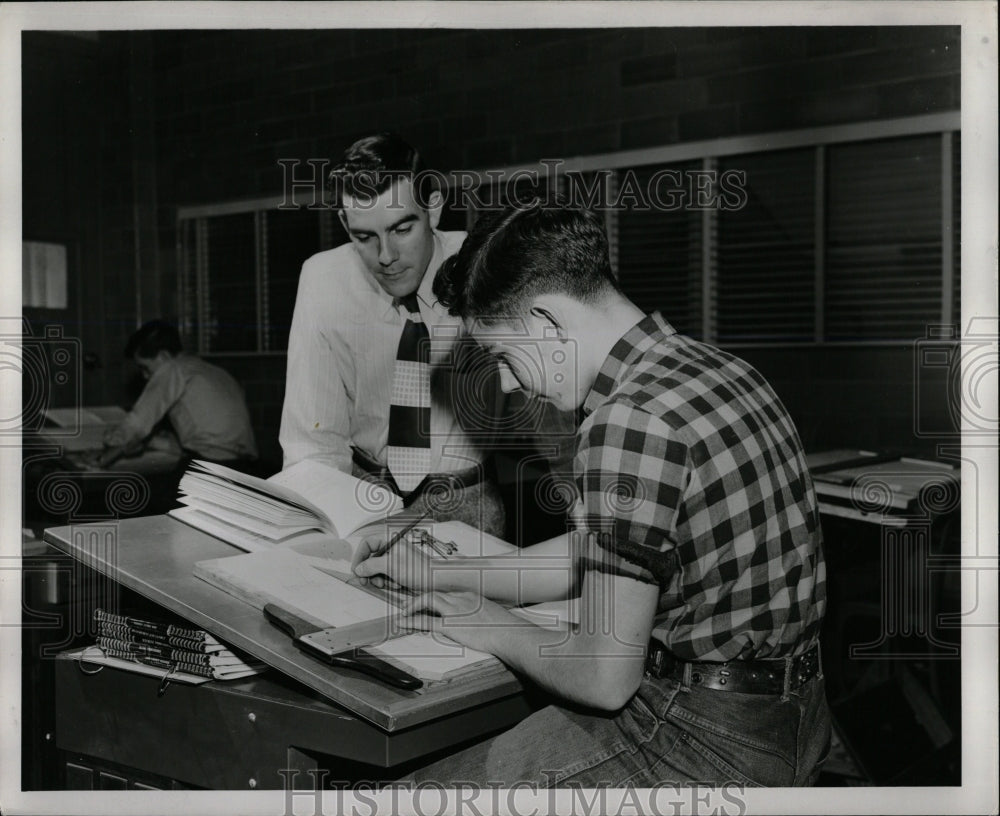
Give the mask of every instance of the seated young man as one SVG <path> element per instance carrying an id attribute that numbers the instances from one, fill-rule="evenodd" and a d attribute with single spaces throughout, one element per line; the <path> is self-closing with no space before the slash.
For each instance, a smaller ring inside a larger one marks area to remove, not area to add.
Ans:
<path id="1" fill-rule="evenodd" d="M 183 453 L 188 457 L 208 460 L 244 469 L 257 460 L 258 452 L 242 387 L 228 372 L 197 357 L 183 353 L 180 337 L 175 327 L 161 320 L 146 322 L 129 340 L 125 349 L 125 357 L 133 360 L 148 380 L 140 396 L 121 424 L 107 431 L 104 440 L 106 450 L 101 459 L 101 464 L 108 464 L 123 453 L 138 450 L 164 416 L 168 416 Z"/>
<path id="2" fill-rule="evenodd" d="M 817 505 L 797 431 L 775 393 L 757 371 L 736 357 L 676 333 L 659 313 L 644 315 L 620 290 L 611 271 L 603 223 L 586 211 L 536 206 L 484 215 L 435 283 L 435 293 L 497 359 L 506 389 L 520 388 L 565 410 L 582 409 L 573 468 L 577 490 L 572 529 L 564 536 L 525 549 L 504 570 L 504 558 L 430 560 L 416 547 L 367 542 L 354 569 L 361 578 L 387 577 L 422 592 L 403 608 L 405 624 L 442 633 L 469 647 L 489 652 L 552 694 L 555 700 L 507 732 L 416 772 L 415 779 L 448 782 L 644 787 L 673 782 L 787 786 L 812 784 L 828 745 L 830 722 L 818 657 L 818 637 L 825 607 L 825 574 Z M 512 615 L 506 606 L 580 594 L 580 621 L 567 632 L 534 626 Z"/>

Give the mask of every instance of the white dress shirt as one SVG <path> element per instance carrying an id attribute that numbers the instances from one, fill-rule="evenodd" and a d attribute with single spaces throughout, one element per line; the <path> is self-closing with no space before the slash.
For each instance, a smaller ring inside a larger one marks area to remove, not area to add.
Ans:
<path id="1" fill-rule="evenodd" d="M 179 354 L 165 362 L 153 373 L 137 401 L 120 426 L 127 444 L 147 437 L 157 423 L 167 414 L 182 447 L 204 458 L 216 461 L 257 458 L 258 453 L 242 387 L 228 372 L 193 355 Z"/>
<path id="2" fill-rule="evenodd" d="M 305 458 L 320 460 L 348 473 L 352 470 L 352 445 L 374 460 L 385 465 L 390 401 L 397 348 L 406 318 L 365 267 L 352 243 L 313 255 L 302 265 L 289 340 L 286 387 L 279 437 L 285 468 Z M 461 333 L 461 319 L 448 315 L 446 308 L 435 299 L 432 289 L 434 278 L 443 260 L 458 251 L 465 237 L 465 232 L 434 232 L 434 253 L 417 293 L 420 311 L 431 337 L 431 365 L 448 366 L 454 341 Z M 464 470 L 482 461 L 482 452 L 467 439 L 456 419 L 448 395 L 435 388 L 432 393 L 431 473 Z"/>

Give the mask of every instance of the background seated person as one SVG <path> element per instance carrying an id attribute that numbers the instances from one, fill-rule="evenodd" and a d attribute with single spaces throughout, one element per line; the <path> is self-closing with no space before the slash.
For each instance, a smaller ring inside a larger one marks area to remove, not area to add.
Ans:
<path id="1" fill-rule="evenodd" d="M 208 460 L 246 471 L 255 469 L 258 452 L 242 387 L 228 372 L 197 357 L 183 353 L 179 332 L 173 325 L 160 320 L 146 322 L 130 339 L 125 348 L 125 357 L 133 360 L 148 380 L 135 404 L 122 423 L 106 432 L 104 440 L 106 448 L 100 459 L 101 466 L 109 464 L 122 455 L 140 452 L 156 426 L 165 416 L 169 418 L 184 457 Z"/>

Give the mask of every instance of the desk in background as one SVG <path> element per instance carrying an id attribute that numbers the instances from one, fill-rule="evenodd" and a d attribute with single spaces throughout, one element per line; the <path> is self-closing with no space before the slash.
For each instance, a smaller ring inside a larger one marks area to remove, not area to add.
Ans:
<path id="1" fill-rule="evenodd" d="M 961 497 L 959 468 L 949 463 L 883 452 L 836 450 L 807 456 L 822 516 L 828 579 L 828 605 L 822 641 L 827 690 L 838 729 L 867 784 L 958 785 L 961 714 L 959 531 Z"/>
<path id="2" fill-rule="evenodd" d="M 45 527 L 85 519 L 94 520 L 163 513 L 175 506 L 178 483 L 182 474 L 182 460 L 179 450 L 146 448 L 139 455 L 121 458 L 103 469 L 92 464 L 94 457 L 103 450 L 103 436 L 107 427 L 125 413 L 119 409 L 84 409 L 56 415 L 63 424 L 54 423 L 24 435 L 22 442 L 23 501 L 23 526 L 33 530 L 37 538 Z"/>
<path id="3" fill-rule="evenodd" d="M 250 778 L 261 787 L 281 787 L 283 779 L 267 763 L 306 770 L 336 759 L 377 768 L 398 768 L 509 727 L 531 712 L 519 681 L 503 667 L 447 682 L 429 684 L 419 692 L 399 691 L 352 672 L 331 668 L 303 654 L 252 606 L 192 576 L 196 561 L 240 554 L 238 549 L 167 517 L 156 516 L 103 524 L 76 525 L 46 530 L 45 541 L 89 569 L 258 658 L 279 671 L 246 680 L 187 688 L 171 686 L 162 698 L 155 697 L 158 680 L 106 669 L 87 677 L 73 660 L 56 660 L 56 744 L 65 757 L 87 757 L 117 766 L 130 759 L 140 770 L 160 778 L 203 787 L 246 787 Z M 75 779 L 81 780 L 80 759 L 70 760 Z M 255 713 L 256 728 L 248 726 L 248 713 Z M 132 778 L 121 771 L 116 778 Z"/>

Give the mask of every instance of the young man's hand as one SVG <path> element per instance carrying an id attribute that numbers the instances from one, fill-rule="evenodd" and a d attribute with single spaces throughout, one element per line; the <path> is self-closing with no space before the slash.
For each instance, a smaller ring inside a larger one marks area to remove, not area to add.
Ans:
<path id="1" fill-rule="evenodd" d="M 384 536 L 372 535 L 362 540 L 355 553 L 352 563 L 353 572 L 362 582 L 371 581 L 375 586 L 405 587 L 420 592 L 426 592 L 433 588 L 431 571 L 433 559 L 425 548 L 412 543 L 407 539 L 388 548 Z"/>
<path id="2" fill-rule="evenodd" d="M 115 462 L 125 454 L 125 450 L 122 445 L 107 447 L 95 456 L 94 463 L 97 467 L 102 468 L 108 467 Z"/>
<path id="3" fill-rule="evenodd" d="M 401 623 L 415 630 L 429 631 L 442 634 L 455 641 L 470 648 L 491 652 L 499 630 L 514 627 L 522 630 L 533 625 L 513 615 L 504 607 L 474 592 L 427 592 L 413 598 L 400 608 Z"/>
<path id="4" fill-rule="evenodd" d="M 123 448 L 129 439 L 123 426 L 119 425 L 106 429 L 103 435 L 103 443 L 106 448 Z"/>

